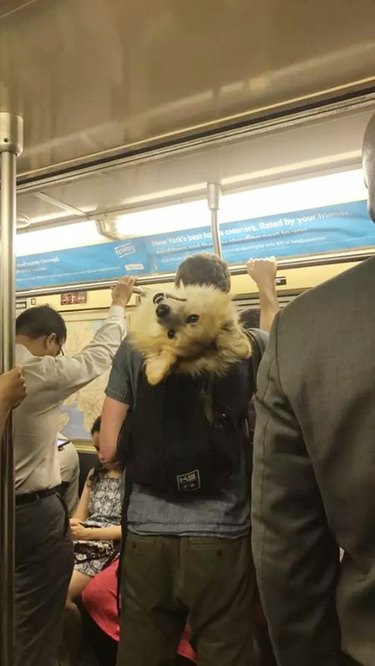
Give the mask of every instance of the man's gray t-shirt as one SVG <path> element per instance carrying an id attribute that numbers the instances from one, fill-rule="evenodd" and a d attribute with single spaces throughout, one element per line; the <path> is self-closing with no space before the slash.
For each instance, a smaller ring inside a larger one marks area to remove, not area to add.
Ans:
<path id="1" fill-rule="evenodd" d="M 127 521 L 129 531 L 142 535 L 208 536 L 226 538 L 237 538 L 247 535 L 250 530 L 249 481 L 246 468 L 245 451 L 243 451 L 238 469 L 231 476 L 226 486 L 216 496 L 209 499 L 167 500 L 156 496 L 146 489 L 136 484 L 133 487 L 128 508 Z M 142 364 L 142 358 L 125 340 L 121 345 L 114 359 L 106 394 L 110 398 L 136 409 L 135 401 L 137 393 L 137 380 Z"/>

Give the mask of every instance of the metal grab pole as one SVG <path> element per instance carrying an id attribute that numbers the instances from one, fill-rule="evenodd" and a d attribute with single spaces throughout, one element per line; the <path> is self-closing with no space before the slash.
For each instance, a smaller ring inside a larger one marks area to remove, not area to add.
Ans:
<path id="1" fill-rule="evenodd" d="M 208 206 L 211 212 L 211 229 L 213 241 L 214 252 L 220 257 L 222 257 L 222 252 L 218 217 L 218 213 L 220 206 L 220 202 L 221 188 L 219 184 L 215 183 L 207 183 L 207 198 Z"/>
<path id="2" fill-rule="evenodd" d="M 0 264 L 0 367 L 1 373 L 10 369 L 14 366 L 14 327 L 15 305 L 15 264 L 14 243 L 16 227 L 16 158 L 22 151 L 23 119 L 17 115 L 1 112 L 0 117 Z M 14 471 L 12 420 L 9 417 L 0 446 L 0 616 L 0 666 L 12 666 L 14 662 L 14 574 L 15 528 Z"/>

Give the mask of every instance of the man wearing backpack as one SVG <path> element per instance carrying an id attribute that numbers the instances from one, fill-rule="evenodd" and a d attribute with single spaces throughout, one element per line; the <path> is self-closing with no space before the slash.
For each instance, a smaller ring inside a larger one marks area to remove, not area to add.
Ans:
<path id="1" fill-rule="evenodd" d="M 192 638 L 200 666 L 253 666 L 253 619 L 256 590 L 250 543 L 249 478 L 250 468 L 249 441 L 245 431 L 245 410 L 255 388 L 251 362 L 246 361 L 241 367 L 234 384 L 224 386 L 227 402 L 232 402 L 233 411 L 243 404 L 243 409 L 233 429 L 233 442 L 240 442 L 238 455 L 231 474 L 219 488 L 193 498 L 163 496 L 137 483 L 133 483 L 126 513 L 126 539 L 123 582 L 123 602 L 118 664 L 136 666 L 161 666 L 173 659 L 187 618 L 192 629 Z M 184 422 L 184 437 L 192 422 L 199 426 L 199 405 L 195 397 L 193 379 L 172 374 L 173 390 L 166 379 L 165 390 L 169 403 L 163 403 L 160 391 L 155 393 L 155 404 L 148 397 L 148 411 L 144 409 L 144 394 L 139 392 L 142 374 L 142 357 L 124 342 L 114 360 L 103 409 L 101 435 L 101 454 L 108 459 L 115 457 L 120 430 L 127 418 L 137 418 L 137 432 L 152 438 L 161 423 L 156 414 L 162 414 L 161 432 L 178 432 L 179 418 Z M 209 284 L 227 293 L 230 289 L 230 275 L 226 264 L 217 257 L 209 255 L 195 255 L 182 262 L 176 277 L 176 286 L 200 285 Z M 214 396 L 220 401 L 220 387 L 215 386 Z M 203 424 L 197 436 L 202 438 Z M 213 475 L 216 461 L 212 459 Z M 182 485 L 192 480 L 183 479 Z"/>

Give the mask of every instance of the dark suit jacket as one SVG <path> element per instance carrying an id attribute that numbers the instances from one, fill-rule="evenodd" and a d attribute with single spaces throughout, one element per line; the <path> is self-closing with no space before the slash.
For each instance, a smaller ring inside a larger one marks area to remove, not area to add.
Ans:
<path id="1" fill-rule="evenodd" d="M 364 666 L 375 666 L 375 259 L 371 259 L 297 299 L 275 321 L 268 348 L 261 364 L 258 379 L 257 418 L 254 448 L 253 495 L 253 548 L 260 589 L 280 666 L 341 666 L 346 654 Z M 340 568 L 338 546 L 342 547 L 346 553 Z"/>

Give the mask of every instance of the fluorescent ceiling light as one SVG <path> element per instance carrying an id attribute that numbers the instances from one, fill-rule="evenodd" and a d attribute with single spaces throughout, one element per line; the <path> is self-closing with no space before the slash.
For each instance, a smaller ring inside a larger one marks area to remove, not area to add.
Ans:
<path id="1" fill-rule="evenodd" d="M 89 221 L 45 229 L 30 231 L 21 234 L 17 234 L 15 247 L 16 249 L 16 256 L 25 256 L 52 251 L 98 244 L 108 240 L 99 235 L 96 228 L 95 221 Z"/>
<path id="2" fill-rule="evenodd" d="M 185 230 L 210 224 L 210 213 L 208 208 L 207 201 L 203 199 L 140 211 L 127 213 L 114 218 L 116 231 L 125 238 L 153 235 L 166 232 Z"/>
<path id="3" fill-rule="evenodd" d="M 363 200 L 367 198 L 367 193 L 361 168 L 349 171 L 310 178 L 226 195 L 222 197 L 220 209 L 220 223 L 226 223 L 238 220 L 249 219 L 295 211 Z"/>
<path id="4" fill-rule="evenodd" d="M 366 199 L 367 194 L 361 169 L 307 178 L 302 180 L 263 187 L 222 196 L 219 218 L 221 224 L 235 221 L 262 217 L 305 209 L 316 208 Z M 119 238 L 129 238 L 181 231 L 210 225 L 210 213 L 206 199 L 202 199 L 115 215 L 108 215 L 107 220 Z M 17 256 L 22 256 L 108 242 L 108 239 L 98 234 L 94 220 L 41 230 L 31 231 L 17 235 L 16 246 Z"/>
<path id="5" fill-rule="evenodd" d="M 315 208 L 365 199 L 367 194 L 361 169 L 315 177 L 223 195 L 220 202 L 219 222 L 224 223 L 255 218 L 310 208 Z M 178 231 L 210 225 L 210 215 L 206 200 L 200 200 L 124 214 L 112 219 L 116 233 L 125 238 L 151 235 L 168 232 Z"/>

